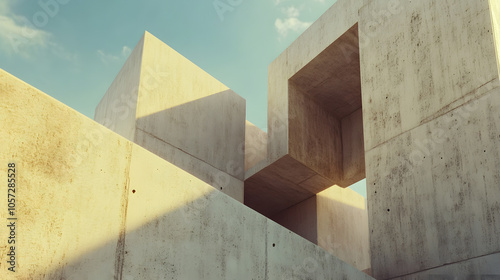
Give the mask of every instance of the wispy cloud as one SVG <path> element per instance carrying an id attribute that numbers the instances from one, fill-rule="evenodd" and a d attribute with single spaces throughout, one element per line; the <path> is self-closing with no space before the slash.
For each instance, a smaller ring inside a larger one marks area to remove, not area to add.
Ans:
<path id="1" fill-rule="evenodd" d="M 311 22 L 304 22 L 299 19 L 300 11 L 297 7 L 293 6 L 289 6 L 289 7 L 282 9 L 282 13 L 287 17 L 281 18 L 276 19 L 275 23 L 275 27 L 280 36 L 280 39 L 287 37 L 290 32 L 294 32 L 298 33 L 303 31 L 308 28 L 311 24 Z"/>
<path id="2" fill-rule="evenodd" d="M 100 58 L 103 63 L 108 64 L 116 62 L 119 62 L 128 57 L 131 53 L 131 49 L 127 46 L 123 46 L 121 52 L 118 54 L 105 53 L 104 51 L 100 50 L 97 51 L 98 54 Z"/>
<path id="3" fill-rule="evenodd" d="M 288 0 L 274 0 L 275 5 L 279 5 L 284 2 Z"/>
<path id="4" fill-rule="evenodd" d="M 49 44 L 51 34 L 45 31 L 33 27 L 33 26 L 26 17 L 14 14 L 11 10 L 10 3 L 8 0 L 0 0 L 0 46 L 2 50 L 8 53 L 17 53 L 24 57 L 29 57 L 34 53 L 41 49 L 46 48 Z"/>
<path id="5" fill-rule="evenodd" d="M 35 55 L 39 54 L 43 51 L 49 51 L 56 56 L 62 59 L 73 61 L 77 58 L 76 55 L 67 51 L 61 46 L 54 42 L 53 36 L 50 32 L 37 28 L 24 16 L 15 14 L 12 10 L 10 5 L 14 2 L 7 0 L 0 0 L 0 49 L 6 53 L 19 55 L 25 58 L 29 58 Z"/>

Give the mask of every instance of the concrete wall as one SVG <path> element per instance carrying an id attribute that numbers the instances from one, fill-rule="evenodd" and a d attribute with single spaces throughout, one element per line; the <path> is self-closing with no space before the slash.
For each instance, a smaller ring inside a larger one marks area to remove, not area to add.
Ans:
<path id="1" fill-rule="evenodd" d="M 270 219 L 315 244 L 318 244 L 318 240 L 317 197 L 315 196 L 309 198 L 270 217 Z"/>
<path id="2" fill-rule="evenodd" d="M 394 2 L 373 0 L 360 10 L 360 43 L 360 47 L 366 164 L 372 271 L 376 279 L 391 279 L 406 275 L 411 279 L 427 279 L 430 272 L 421 272 L 453 263 L 466 263 L 473 258 L 500 252 L 499 201 L 499 122 L 498 73 L 493 32 L 488 1 L 402 1 L 395 7 Z M 459 264 L 442 269 L 457 274 L 461 271 Z"/>
<path id="3" fill-rule="evenodd" d="M 450 280 L 486 279 L 495 280 L 500 279 L 500 268 L 498 265 L 500 262 L 500 254 L 493 254 L 491 255 L 483 256 L 461 262 L 455 263 L 424 271 L 394 279 L 402 280 L 421 279 Z"/>
<path id="4" fill-rule="evenodd" d="M 333 186 L 317 194 L 318 245 L 337 257 L 350 264 L 362 271 L 370 269 L 370 248 L 369 243 L 368 212 L 366 206 L 366 199 L 354 191 L 348 188 L 344 189 L 337 186 Z"/>
<path id="5" fill-rule="evenodd" d="M 316 246 L 253 211 L 199 179 L 87 118 L 5 72 L 0 69 L 0 118 L 5 120 L 0 137 L 0 158 L 3 163 L 0 168 L 0 180 L 7 182 L 7 162 L 15 162 L 17 178 L 17 227 L 16 238 L 17 273 L 7 273 L 6 253 L 0 254 L 0 269 L 4 279 L 156 279 L 168 277 L 174 279 L 319 279 L 371 279 L 365 275 Z M 2 229 L 0 239 L 6 242 L 8 232 Z M 0 184 L 0 192 L 7 194 L 7 184 Z M 7 211 L 0 211 L 0 218 L 5 222 Z M 1 209 L 7 209 L 6 200 L 2 199 L 0 205 Z M 7 243 L 1 243 L 3 253 Z"/>
<path id="6" fill-rule="evenodd" d="M 243 197 L 244 164 L 245 120 L 245 100 L 171 48 L 152 35 L 146 32 L 99 105 L 96 111 L 96 121 L 106 125 L 106 116 L 116 111 L 119 116 L 113 116 L 115 125 L 108 127 L 185 170 L 242 202 Z M 130 89 L 134 94 L 127 94 Z"/>
<path id="7" fill-rule="evenodd" d="M 136 117 L 137 101 L 139 92 L 144 41 L 144 35 L 136 46 L 113 82 L 96 108 L 94 119 L 129 140 L 133 142 L 136 128 Z"/>
<path id="8" fill-rule="evenodd" d="M 366 271 L 370 269 L 369 235 L 368 224 L 368 212 L 366 208 L 366 202 L 363 197 L 349 188 L 344 189 L 337 186 L 333 186 L 316 195 L 281 212 L 272 216 L 271 219 L 315 244 L 342 260 L 352 265 L 361 271 Z"/>
<path id="9" fill-rule="evenodd" d="M 259 163 L 267 159 L 267 134 L 259 128 L 250 122 L 246 120 L 245 129 L 245 144 L 244 148 L 245 152 L 245 171 L 247 171 L 255 166 Z"/>

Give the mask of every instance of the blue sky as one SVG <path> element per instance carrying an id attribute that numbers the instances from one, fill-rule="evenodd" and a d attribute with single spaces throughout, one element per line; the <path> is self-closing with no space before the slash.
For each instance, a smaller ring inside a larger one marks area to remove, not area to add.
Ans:
<path id="1" fill-rule="evenodd" d="M 267 66 L 285 49 L 313 22 L 337 0 L 182 0 L 111 1 L 45 0 L 37 1 L 19 0 L 0 0 L 0 67 L 92 119 L 95 108 L 130 53 L 146 30 L 153 34 L 246 99 L 247 109 L 247 119 L 262 129 L 267 130 Z"/>

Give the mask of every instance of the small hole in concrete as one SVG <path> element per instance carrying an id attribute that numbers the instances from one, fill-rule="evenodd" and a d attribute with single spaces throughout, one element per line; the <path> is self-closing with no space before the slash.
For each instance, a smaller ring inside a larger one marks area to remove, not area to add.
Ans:
<path id="1" fill-rule="evenodd" d="M 135 193 L 136 191 L 137 190 L 132 190 L 132 193 Z"/>
<path id="2" fill-rule="evenodd" d="M 390 209 L 387 209 L 388 212 L 390 212 Z"/>
<path id="3" fill-rule="evenodd" d="M 486 153 L 486 150 L 483 151 Z"/>
<path id="4" fill-rule="evenodd" d="M 273 243 L 272 246 L 275 247 L 275 243 Z"/>
<path id="5" fill-rule="evenodd" d="M 375 194 L 377 194 L 377 191 L 375 191 Z"/>
<path id="6" fill-rule="evenodd" d="M 220 187 L 221 190 L 224 188 Z"/>

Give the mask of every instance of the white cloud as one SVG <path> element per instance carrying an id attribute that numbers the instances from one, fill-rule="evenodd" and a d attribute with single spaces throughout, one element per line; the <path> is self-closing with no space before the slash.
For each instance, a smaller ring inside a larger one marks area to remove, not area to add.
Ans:
<path id="1" fill-rule="evenodd" d="M 127 46 L 123 46 L 121 52 L 118 54 L 105 53 L 104 51 L 100 50 L 97 51 L 98 54 L 102 62 L 106 64 L 122 61 L 124 59 L 125 59 L 131 54 L 132 50 Z"/>
<path id="2" fill-rule="evenodd" d="M 299 9 L 293 6 L 291 6 L 285 9 L 282 9 L 282 12 L 289 17 L 297 17 L 301 14 L 300 13 Z"/>
<path id="3" fill-rule="evenodd" d="M 280 18 L 276 19 L 275 24 L 276 29 L 280 35 L 280 39 L 286 37 L 291 32 L 296 32 L 298 33 L 303 31 L 308 28 L 311 24 L 311 22 L 304 22 L 299 19 L 300 14 L 300 10 L 293 6 L 287 7 L 289 8 L 282 9 L 282 13 L 286 14 L 286 18 L 282 19 Z"/>
<path id="4" fill-rule="evenodd" d="M 279 5 L 284 2 L 288 0 L 274 0 L 275 5 Z"/>
<path id="5" fill-rule="evenodd" d="M 66 60 L 73 61 L 76 59 L 76 55 L 68 52 L 62 47 L 54 42 L 52 34 L 44 30 L 37 28 L 24 16 L 14 14 L 10 5 L 13 1 L 5 0 L 0 0 L 0 49 L 9 54 L 16 54 L 28 59 L 35 54 L 48 50 L 56 56 Z"/>
<path id="6" fill-rule="evenodd" d="M 49 42 L 51 34 L 43 30 L 38 29 L 33 26 L 26 17 L 22 16 L 16 15 L 11 11 L 8 0 L 0 0 L 0 47 L 8 53 L 17 53 L 24 57 L 30 57 L 33 53 L 49 46 Z"/>

